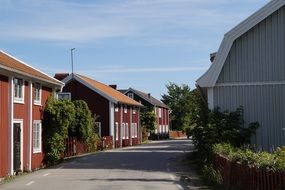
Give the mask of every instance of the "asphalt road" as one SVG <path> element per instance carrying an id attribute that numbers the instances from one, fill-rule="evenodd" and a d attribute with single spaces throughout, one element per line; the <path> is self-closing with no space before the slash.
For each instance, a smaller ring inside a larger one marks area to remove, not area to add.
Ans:
<path id="1" fill-rule="evenodd" d="M 148 144 L 132 147 L 107 151 L 93 154 L 70 160 L 53 168 L 43 169 L 30 174 L 18 177 L 10 182 L 0 185 L 0 190 L 122 190 L 126 189 L 135 190 L 151 190 L 155 189 L 164 190 L 187 189 L 181 181 L 177 174 L 181 169 L 181 160 L 186 152 L 190 151 L 192 147 L 190 140 L 168 140 L 166 141 L 156 141 Z"/>

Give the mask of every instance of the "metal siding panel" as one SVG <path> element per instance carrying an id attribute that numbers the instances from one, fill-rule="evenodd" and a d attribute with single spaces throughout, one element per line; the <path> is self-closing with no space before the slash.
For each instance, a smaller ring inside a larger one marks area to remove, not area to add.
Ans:
<path id="1" fill-rule="evenodd" d="M 285 80 L 284 70 L 285 68 L 284 64 L 285 60 L 285 40 L 284 36 L 285 30 L 284 26 L 285 24 L 285 8 L 283 7 L 278 11 L 277 11 L 247 32 L 236 40 L 235 40 L 218 79 L 218 83 L 235 82 L 246 82 L 269 81 L 276 81 Z"/>
<path id="2" fill-rule="evenodd" d="M 220 107 L 221 111 L 226 110 L 233 111 L 241 105 L 243 106 L 244 110 L 244 116 L 246 127 L 249 123 L 257 121 L 260 123 L 260 127 L 256 132 L 256 136 L 252 138 L 252 144 L 256 144 L 258 148 L 259 147 L 269 150 L 272 146 L 276 147 L 285 144 L 285 132 L 281 130 L 284 127 L 285 119 L 284 115 L 285 111 L 285 98 L 285 85 L 267 85 L 263 86 L 245 86 L 223 87 L 214 87 L 214 103 L 215 107 Z"/>

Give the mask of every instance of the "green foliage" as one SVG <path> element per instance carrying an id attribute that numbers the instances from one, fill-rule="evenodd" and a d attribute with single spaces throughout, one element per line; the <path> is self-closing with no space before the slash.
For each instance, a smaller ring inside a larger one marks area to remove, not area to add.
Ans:
<path id="1" fill-rule="evenodd" d="M 44 110 L 43 115 L 43 127 L 44 131 L 43 134 L 45 158 L 45 162 L 49 165 L 51 165 L 59 161 L 64 153 L 65 147 L 65 140 L 69 137 L 76 137 L 80 140 L 82 140 L 87 143 L 89 151 L 93 151 L 96 150 L 96 146 L 99 138 L 97 134 L 95 134 L 94 129 L 94 120 L 89 109 L 87 104 L 83 101 L 74 101 L 74 102 L 67 100 L 56 100 L 51 97 L 48 101 Z"/>
<path id="2" fill-rule="evenodd" d="M 74 121 L 75 111 L 73 103 L 71 101 L 63 100 L 55 100 L 53 97 L 49 98 L 43 113 L 43 130 L 45 158 L 47 164 L 53 164 L 57 162 L 60 158 L 65 148 L 64 140 L 68 137 L 68 130 Z"/>
<path id="3" fill-rule="evenodd" d="M 213 151 L 214 153 L 222 155 L 226 157 L 230 160 L 234 162 L 239 162 L 248 165 L 253 165 L 257 167 L 257 168 L 270 170 L 277 171 L 285 171 L 285 152 L 279 149 L 276 151 L 272 153 L 264 152 L 253 152 L 252 150 L 243 148 L 237 148 L 229 144 L 217 144 L 213 146 Z"/>
<path id="4" fill-rule="evenodd" d="M 251 123 L 248 127 L 244 127 L 243 114 L 243 109 L 239 107 L 236 111 L 230 112 L 227 111 L 221 112 L 217 109 L 208 113 L 207 119 L 207 123 L 203 121 L 198 121 L 201 119 L 197 117 L 197 120 L 200 125 L 196 124 L 194 128 L 191 131 L 193 137 L 193 141 L 199 151 L 207 153 L 211 151 L 213 145 L 217 143 L 228 143 L 232 145 L 240 147 L 245 144 L 249 144 L 251 136 L 255 133 L 255 131 L 259 125 L 256 123 Z"/>
<path id="5" fill-rule="evenodd" d="M 140 112 L 140 118 L 141 124 L 148 132 L 153 131 L 155 130 L 156 126 L 156 116 L 154 112 L 152 111 L 154 110 L 142 109 Z"/>
<path id="6" fill-rule="evenodd" d="M 100 143 L 101 139 L 98 134 L 94 133 L 92 133 L 86 140 L 86 142 L 88 146 L 88 152 L 93 152 L 97 150 L 97 147 L 98 143 L 99 141 Z"/>
<path id="7" fill-rule="evenodd" d="M 172 112 L 170 118 L 172 122 L 172 129 L 175 130 L 182 130 L 185 128 L 190 126 L 191 124 L 190 110 L 191 108 L 191 91 L 189 86 L 187 85 L 183 85 L 179 86 L 179 85 L 173 83 L 169 83 L 166 87 L 168 91 L 167 94 L 162 95 L 162 102 L 169 106 Z"/>
<path id="8" fill-rule="evenodd" d="M 204 165 L 202 171 L 203 177 L 207 184 L 210 185 L 216 186 L 221 185 L 223 180 L 221 175 L 219 171 L 214 169 L 213 165 L 209 164 L 211 165 Z"/>
<path id="9" fill-rule="evenodd" d="M 72 126 L 70 127 L 69 132 L 69 136 L 73 136 L 83 140 L 85 141 L 92 136 L 93 132 L 94 121 L 90 110 L 86 102 L 82 100 L 76 100 L 78 101 L 73 101 L 73 102 L 75 109 L 75 113 L 74 122 Z"/>

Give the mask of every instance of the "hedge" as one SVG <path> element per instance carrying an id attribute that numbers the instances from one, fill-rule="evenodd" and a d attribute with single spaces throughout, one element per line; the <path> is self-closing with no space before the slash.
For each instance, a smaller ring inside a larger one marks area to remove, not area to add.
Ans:
<path id="1" fill-rule="evenodd" d="M 249 149 L 245 148 L 244 149 L 240 148 L 233 147 L 232 145 L 228 144 L 215 144 L 213 148 L 213 150 L 215 154 L 219 154 L 225 157 L 234 162 L 239 162 L 243 164 L 250 165 L 252 165 L 260 169 L 263 169 L 275 171 L 285 171 L 285 151 L 283 151 L 279 147 L 275 152 L 271 153 L 267 152 L 255 152 Z"/>

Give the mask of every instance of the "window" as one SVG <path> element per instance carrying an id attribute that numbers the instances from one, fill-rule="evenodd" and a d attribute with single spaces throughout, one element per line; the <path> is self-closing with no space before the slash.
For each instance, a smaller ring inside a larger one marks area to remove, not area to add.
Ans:
<path id="1" fill-rule="evenodd" d="M 127 113 L 128 111 L 127 107 L 124 108 L 124 113 Z"/>
<path id="2" fill-rule="evenodd" d="M 97 134 L 101 137 L 102 133 L 101 135 L 101 122 L 95 122 L 95 130 Z"/>
<path id="3" fill-rule="evenodd" d="M 131 123 L 131 137 L 134 138 L 134 123 Z"/>
<path id="4" fill-rule="evenodd" d="M 160 107 L 158 110 L 159 114 L 158 112 L 159 116 L 160 119 L 162 116 L 162 111 Z"/>
<path id="5" fill-rule="evenodd" d="M 118 122 L 115 122 L 116 138 L 117 141 L 119 138 L 118 139 L 119 135 L 119 126 Z"/>
<path id="6" fill-rule="evenodd" d="M 132 93 L 127 93 L 127 96 L 130 98 L 134 99 L 134 94 Z"/>
<path id="7" fill-rule="evenodd" d="M 34 83 L 34 104 L 41 105 L 41 85 L 38 83 Z"/>
<path id="8" fill-rule="evenodd" d="M 125 138 L 128 139 L 129 139 L 129 126 L 127 122 L 125 125 L 125 130 L 126 130 L 125 134 Z"/>
<path id="9" fill-rule="evenodd" d="M 60 92 L 61 93 L 58 93 L 57 97 L 59 98 L 57 99 L 67 100 L 71 100 L 71 93 L 69 92 Z"/>
<path id="10" fill-rule="evenodd" d="M 132 138 L 136 138 L 137 136 L 137 123 L 133 123 L 131 124 L 132 132 Z"/>
<path id="11" fill-rule="evenodd" d="M 41 152 L 41 132 L 42 130 L 41 121 L 34 121 L 33 126 L 33 153 L 37 153 Z"/>
<path id="12" fill-rule="evenodd" d="M 13 79 L 14 87 L 14 101 L 20 103 L 24 103 L 24 81 L 21 79 L 15 78 Z"/>
<path id="13" fill-rule="evenodd" d="M 121 126 L 121 133 L 122 139 L 125 139 L 125 123 L 122 123 Z"/>

